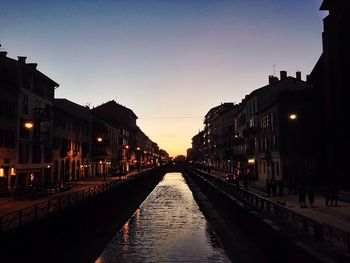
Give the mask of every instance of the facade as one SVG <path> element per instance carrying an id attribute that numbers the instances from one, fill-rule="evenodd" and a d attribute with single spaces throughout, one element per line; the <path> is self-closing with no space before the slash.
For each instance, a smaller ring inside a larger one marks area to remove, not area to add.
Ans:
<path id="1" fill-rule="evenodd" d="M 323 45 L 323 52 L 312 72 L 309 80 L 314 86 L 316 98 L 315 103 L 315 107 L 319 110 L 315 113 L 320 124 L 317 140 L 321 142 L 322 147 L 319 148 L 318 162 L 324 167 L 318 171 L 323 175 L 324 183 L 331 184 L 338 184 L 344 187 L 350 188 L 350 179 L 347 166 L 347 151 L 350 146 L 350 141 L 349 137 L 350 131 L 346 121 L 347 117 L 346 112 L 346 102 L 349 95 L 350 76 L 348 72 L 350 65 L 350 22 L 349 18 L 350 6 L 350 2 L 345 0 L 324 0 L 321 6 L 320 10 L 325 11 L 329 11 L 329 15 L 324 18 L 324 31 L 322 35 Z"/>
<path id="2" fill-rule="evenodd" d="M 305 184 L 315 182 L 317 178 L 310 178 L 308 174 L 313 163 L 312 124 L 312 118 L 310 104 L 312 93 L 311 87 L 307 89 L 281 94 L 275 98 L 273 102 L 262 109 L 256 114 L 259 126 L 255 134 L 255 142 L 256 142 L 253 159 L 254 158 L 255 169 L 254 171 L 261 182 L 274 181 L 283 181 L 289 185 Z"/>
<path id="3" fill-rule="evenodd" d="M 288 183 L 308 183 L 317 179 L 310 176 L 311 167 L 315 165 L 314 155 L 315 151 L 315 141 L 313 137 L 313 127 L 315 123 L 313 116 L 315 110 L 310 106 L 313 99 L 313 90 L 311 85 L 301 79 L 301 73 L 297 72 L 295 77 L 288 76 L 286 71 L 280 71 L 280 78 L 269 76 L 269 84 L 253 91 L 242 100 L 240 104 L 226 103 L 213 108 L 206 114 L 204 122 L 204 131 L 194 136 L 192 140 L 192 160 L 199 160 L 193 157 L 203 148 L 201 164 L 205 164 L 221 172 L 234 173 L 239 176 L 248 176 L 244 178 L 257 179 L 264 183 L 271 181 L 284 181 Z M 201 142 L 199 137 L 203 138 Z"/>
<path id="4" fill-rule="evenodd" d="M 53 149 L 54 166 L 53 173 L 53 184 L 62 184 L 66 182 L 78 180 L 82 178 L 90 177 L 92 174 L 92 165 L 90 161 L 91 133 L 91 124 L 92 116 L 89 109 L 66 99 L 54 99 L 54 126 Z"/>
<path id="5" fill-rule="evenodd" d="M 276 171 L 281 171 L 280 166 L 281 161 L 279 153 L 275 150 L 271 152 L 271 146 L 275 147 L 277 138 L 285 140 L 290 135 L 288 130 L 276 137 L 275 132 L 279 132 L 279 126 L 276 126 L 276 117 L 278 113 L 273 111 L 268 114 L 266 112 L 260 113 L 265 109 L 277 101 L 281 97 L 287 97 L 296 92 L 304 90 L 310 87 L 306 82 L 302 81 L 300 72 L 297 73 L 295 78 L 288 76 L 286 71 L 280 71 L 280 79 L 273 76 L 269 76 L 269 84 L 259 89 L 255 90 L 244 98 L 241 104 L 242 109 L 238 129 L 234 134 L 238 134 L 238 138 L 242 138 L 238 154 L 242 156 L 245 147 L 245 156 L 239 160 L 239 167 L 244 171 L 264 182 L 268 179 L 270 180 Z M 275 178 L 277 180 L 282 180 L 282 174 L 279 172 L 280 176 Z M 269 136 L 265 136 L 268 129 L 270 133 Z M 264 149 L 264 154 L 261 153 L 261 149 Z M 259 114 L 263 114 L 262 118 Z"/>
<path id="6" fill-rule="evenodd" d="M 192 150 L 190 156 L 190 160 L 194 161 L 193 162 L 202 164 L 204 160 L 204 154 L 203 143 L 204 131 L 200 131 L 197 135 L 193 136 L 192 141 Z M 188 155 L 187 157 L 189 157 Z"/>
<path id="7" fill-rule="evenodd" d="M 166 158 L 166 151 L 160 153 L 158 145 L 150 140 L 136 125 L 137 116 L 130 109 L 118 104 L 114 101 L 110 101 L 91 110 L 66 99 L 54 99 L 54 91 L 59 85 L 36 69 L 37 64 L 26 62 L 26 57 L 20 57 L 16 60 L 7 57 L 7 52 L 0 50 L 0 189 L 0 193 L 16 190 L 41 189 L 47 186 L 60 185 L 92 176 L 104 176 L 120 172 L 127 172 L 132 168 L 136 168 L 138 163 L 140 168 L 159 165 L 162 158 Z"/>
<path id="8" fill-rule="evenodd" d="M 10 138 L 10 144 L 6 143 L 5 148 L 11 150 L 1 150 L 2 154 L 0 166 L 0 174 L 3 174 L 4 191 L 11 189 L 24 189 L 31 186 L 38 187 L 52 183 L 52 169 L 53 165 L 52 150 L 52 114 L 54 95 L 54 91 L 59 85 L 36 69 L 37 64 L 31 63 L 26 63 L 26 57 L 20 57 L 16 60 L 7 57 L 5 52 L 1 52 L 0 57 L 0 71 L 1 93 L 6 94 L 4 98 L 5 102 L 4 107 L 10 108 L 10 113 L 2 116 L 10 121 L 1 124 L 1 130 L 3 130 L 3 137 Z M 15 147 L 16 156 L 14 155 L 13 144 Z M 13 137 L 13 131 L 15 131 L 15 137 Z"/>
<path id="9" fill-rule="evenodd" d="M 137 133 L 137 127 L 136 123 L 137 117 L 133 111 L 119 104 L 113 100 L 98 106 L 92 109 L 93 113 L 97 116 L 102 120 L 109 123 L 111 130 L 113 126 L 115 134 L 119 128 L 119 133 L 118 140 L 115 136 L 116 143 L 114 145 L 110 145 L 110 149 L 114 148 L 113 149 L 117 155 L 108 157 L 111 160 L 106 162 L 112 162 L 113 159 L 113 172 L 121 171 L 126 172 L 136 167 L 137 145 L 136 139 Z M 104 160 L 100 159 L 99 162 Z"/>
<path id="10" fill-rule="evenodd" d="M 225 154 L 223 150 L 224 136 L 233 126 L 233 115 L 235 107 L 233 103 L 224 103 L 209 110 L 209 112 L 205 115 L 204 124 L 204 133 L 203 137 L 204 143 L 204 156 L 208 165 L 216 169 L 222 170 L 226 165 L 226 163 L 229 157 Z"/>

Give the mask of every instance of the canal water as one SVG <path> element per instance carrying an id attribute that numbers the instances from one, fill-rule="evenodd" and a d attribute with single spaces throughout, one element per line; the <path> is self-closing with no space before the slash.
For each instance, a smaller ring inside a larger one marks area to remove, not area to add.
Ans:
<path id="1" fill-rule="evenodd" d="M 188 186 L 181 173 L 167 173 L 162 180 L 123 227 L 111 241 L 95 263 L 110 262 L 202 262 L 230 262 L 223 249 L 219 246 L 214 234 L 200 210 Z"/>

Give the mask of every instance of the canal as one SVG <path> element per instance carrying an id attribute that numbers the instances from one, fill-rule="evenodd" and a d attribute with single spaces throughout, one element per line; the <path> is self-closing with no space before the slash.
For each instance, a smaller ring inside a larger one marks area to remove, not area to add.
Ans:
<path id="1" fill-rule="evenodd" d="M 133 215 L 116 234 L 102 253 L 96 260 L 95 263 L 108 262 L 230 262 L 224 251 L 220 246 L 211 228 L 203 215 L 194 199 L 191 191 L 181 173 L 167 173 L 161 181 L 136 211 Z"/>

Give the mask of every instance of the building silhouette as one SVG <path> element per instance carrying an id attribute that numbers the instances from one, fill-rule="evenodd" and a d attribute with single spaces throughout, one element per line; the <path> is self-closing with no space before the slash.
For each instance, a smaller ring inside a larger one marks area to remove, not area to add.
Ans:
<path id="1" fill-rule="evenodd" d="M 350 67 L 350 21 L 349 17 L 350 9 L 350 2 L 346 0 L 324 0 L 320 8 L 323 11 L 329 11 L 329 15 L 324 18 L 324 31 L 322 35 L 323 48 L 323 52 L 310 75 L 309 82 L 313 84 L 315 91 L 315 107 L 319 110 L 314 114 L 320 125 L 317 134 L 317 139 L 321 147 L 318 149 L 320 153 L 317 157 L 318 161 L 323 166 L 320 170 L 324 182 L 350 187 L 350 178 L 348 174 L 347 159 L 348 159 L 347 152 L 350 146 L 350 141 L 349 137 L 350 131 L 346 121 L 347 117 L 346 102 L 349 95 L 350 75 L 348 71 Z"/>
<path id="2" fill-rule="evenodd" d="M 2 142 L 0 148 L 0 178 L 3 192 L 13 189 L 23 189 L 32 186 L 40 186 L 50 183 L 53 163 L 52 148 L 52 141 L 53 129 L 52 125 L 54 93 L 56 88 L 60 85 L 36 69 L 38 64 L 26 62 L 26 57 L 20 56 L 15 60 L 7 57 L 7 52 L 0 51 L 0 90 L 2 103 L 0 118 L 4 119 L 0 123 L 0 141 Z"/>

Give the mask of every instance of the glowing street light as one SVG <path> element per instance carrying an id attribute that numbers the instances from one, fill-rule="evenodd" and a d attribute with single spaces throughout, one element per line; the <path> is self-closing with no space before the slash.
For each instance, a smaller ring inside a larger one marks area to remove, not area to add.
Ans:
<path id="1" fill-rule="evenodd" d="M 296 120 L 297 118 L 297 114 L 293 113 L 292 112 L 289 116 L 289 119 L 292 120 Z"/>
<path id="2" fill-rule="evenodd" d="M 101 137 L 97 137 L 97 142 L 102 142 L 103 140 L 103 138 Z"/>
<path id="3" fill-rule="evenodd" d="M 31 129 L 35 126 L 34 125 L 32 121 L 27 121 L 24 123 L 24 127 L 27 129 Z"/>

